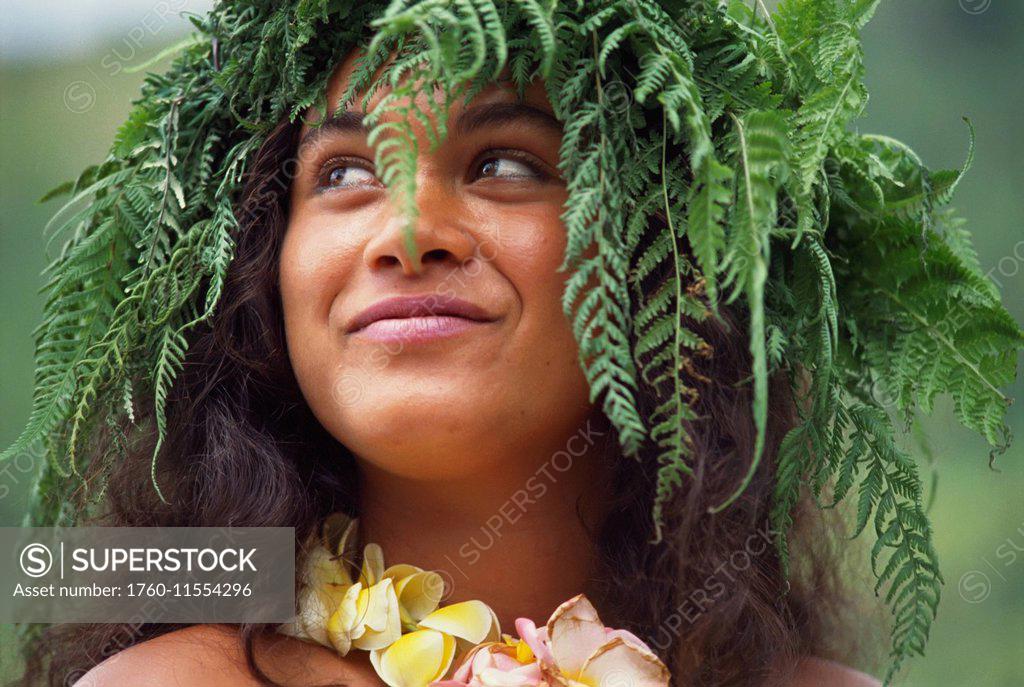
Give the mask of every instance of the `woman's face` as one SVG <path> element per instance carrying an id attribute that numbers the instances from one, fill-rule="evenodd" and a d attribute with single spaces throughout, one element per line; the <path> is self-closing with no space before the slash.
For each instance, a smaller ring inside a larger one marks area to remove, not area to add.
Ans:
<path id="1" fill-rule="evenodd" d="M 374 170 L 373 153 L 357 112 L 336 112 L 323 128 L 303 127 L 280 266 L 280 283 L 289 356 L 302 392 L 321 423 L 360 459 L 383 470 L 416 479 L 457 478 L 494 467 L 513 473 L 561 448 L 592 412 L 586 382 L 578 363 L 578 349 L 560 302 L 565 275 L 559 271 L 566 238 L 560 217 L 567 191 L 557 169 L 561 130 L 540 83 L 530 87 L 520 102 L 511 85 L 494 84 L 464 107 L 460 100 L 450 109 L 447 140 L 432 152 L 426 130 L 416 125 L 418 143 L 416 249 L 409 254 L 402 234 L 407 219 Z M 354 55 L 339 66 L 328 86 L 328 102 L 338 102 L 355 62 Z"/>

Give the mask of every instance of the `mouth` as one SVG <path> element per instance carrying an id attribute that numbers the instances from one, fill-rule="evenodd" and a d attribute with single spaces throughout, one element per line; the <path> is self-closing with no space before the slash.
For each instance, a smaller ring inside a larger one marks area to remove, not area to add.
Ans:
<path id="1" fill-rule="evenodd" d="M 420 296 L 395 297 L 380 301 L 362 311 L 349 322 L 345 333 L 380 341 L 418 342 L 453 336 L 496 320 L 479 306 L 458 298 L 429 294 Z"/>

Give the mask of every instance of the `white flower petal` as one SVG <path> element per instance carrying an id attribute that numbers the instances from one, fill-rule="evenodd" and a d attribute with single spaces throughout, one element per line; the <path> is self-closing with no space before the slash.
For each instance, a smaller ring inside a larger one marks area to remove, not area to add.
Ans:
<path id="1" fill-rule="evenodd" d="M 559 606 L 548 621 L 547 630 L 551 652 L 560 671 L 568 677 L 575 678 L 587 660 L 606 640 L 605 636 L 606 632 L 594 607 L 584 595 L 580 594 Z"/>
<path id="2" fill-rule="evenodd" d="M 667 668 L 655 654 L 620 637 L 615 637 L 596 651 L 586 662 L 580 673 L 580 681 L 595 687 L 669 687 L 669 672 Z"/>

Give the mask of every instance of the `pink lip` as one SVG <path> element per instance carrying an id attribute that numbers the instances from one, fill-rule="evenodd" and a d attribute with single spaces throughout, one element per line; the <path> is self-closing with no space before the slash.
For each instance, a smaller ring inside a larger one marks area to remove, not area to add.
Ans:
<path id="1" fill-rule="evenodd" d="M 456 335 L 483 323 L 495 321 L 488 313 L 478 306 L 458 298 L 428 294 L 420 296 L 394 297 L 378 302 L 364 310 L 351 320 L 346 329 L 347 333 L 360 335 L 374 340 L 411 342 L 424 341 Z"/>

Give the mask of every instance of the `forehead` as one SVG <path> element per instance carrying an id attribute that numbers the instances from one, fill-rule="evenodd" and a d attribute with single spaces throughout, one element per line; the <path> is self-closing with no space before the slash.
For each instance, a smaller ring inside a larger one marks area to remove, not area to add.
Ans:
<path id="1" fill-rule="evenodd" d="M 474 96 L 469 105 L 521 102 L 553 115 L 553 110 L 546 92 L 544 82 L 538 79 L 527 85 L 520 98 L 514 83 L 508 78 L 499 78 L 482 89 Z M 329 116 L 336 114 L 339 99 L 343 96 L 362 55 L 361 51 L 353 50 L 335 68 L 327 82 L 326 95 Z M 373 94 L 367 103 L 367 110 L 370 110 L 392 91 L 389 86 L 384 86 Z M 319 112 L 311 109 L 304 119 L 301 135 L 305 135 L 310 130 L 310 124 L 319 120 Z M 456 98 L 450 108 L 450 116 L 456 116 L 464 106 L 463 98 Z M 426 105 L 426 99 L 431 96 L 438 98 L 444 97 L 438 92 L 431 94 L 422 91 L 416 98 L 422 105 Z M 358 92 L 354 101 L 349 107 L 353 110 L 359 110 L 364 92 Z M 430 110 L 424 106 L 425 112 Z"/>

